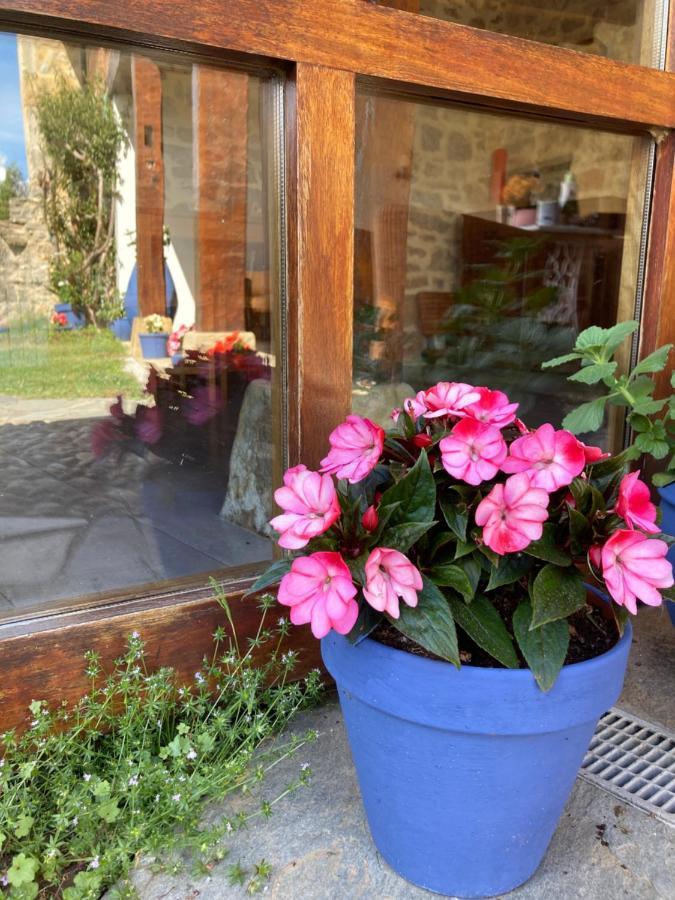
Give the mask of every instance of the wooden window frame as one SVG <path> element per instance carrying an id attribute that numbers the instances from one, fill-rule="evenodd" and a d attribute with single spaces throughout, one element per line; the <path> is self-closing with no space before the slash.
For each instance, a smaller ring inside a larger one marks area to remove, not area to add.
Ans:
<path id="1" fill-rule="evenodd" d="M 650 69 L 508 36 L 487 32 L 360 0 L 228 0 L 143 0 L 4 0 L 0 6 L 0 29 L 97 43 L 189 52 L 226 64 L 271 65 L 285 68 L 286 217 L 288 320 L 288 396 L 289 462 L 316 465 L 326 444 L 326 434 L 351 408 L 355 90 L 356 80 L 372 79 L 397 91 L 635 134 L 651 134 L 657 141 L 642 315 L 641 356 L 665 341 L 675 341 L 675 117 L 675 13 L 671 13 L 666 71 Z M 84 649 L 97 649 L 107 660 L 118 654 L 129 631 L 140 630 L 148 645 L 150 664 L 170 664 L 189 678 L 211 646 L 211 633 L 223 617 L 202 577 L 163 590 L 150 588 L 134 599 L 110 597 L 94 608 L 66 610 L 0 626 L 0 719 L 2 729 L 19 724 L 31 699 L 73 700 L 87 687 L 81 666 Z M 222 573 L 238 629 L 245 635 L 256 627 L 256 606 L 240 599 L 253 578 L 253 569 Z M 302 671 L 318 663 L 318 648 L 306 629 L 295 629 L 290 646 L 303 649 Z M 389 6 L 405 6 L 404 0 L 390 0 Z"/>

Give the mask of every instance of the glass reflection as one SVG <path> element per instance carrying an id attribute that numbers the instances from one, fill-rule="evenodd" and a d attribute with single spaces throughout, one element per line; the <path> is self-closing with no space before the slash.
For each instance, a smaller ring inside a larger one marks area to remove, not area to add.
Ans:
<path id="1" fill-rule="evenodd" d="M 112 593 L 135 594 L 147 586 L 269 558 L 273 468 L 280 465 L 282 441 L 277 405 L 277 305 L 268 237 L 268 204 L 275 193 L 275 173 L 266 167 L 267 82 L 247 74 L 199 64 L 180 64 L 175 56 L 147 56 L 21 35 L 0 37 L 0 70 L 8 91 L 7 126 L 0 139 L 0 231 L 0 458 L 4 467 L 0 506 L 0 618 Z"/>

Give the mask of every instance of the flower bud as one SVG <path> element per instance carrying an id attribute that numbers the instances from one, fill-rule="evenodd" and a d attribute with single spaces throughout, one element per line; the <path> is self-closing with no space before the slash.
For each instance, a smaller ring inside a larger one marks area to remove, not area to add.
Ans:
<path id="1" fill-rule="evenodd" d="M 363 515 L 361 521 L 362 525 L 366 531 L 371 532 L 375 531 L 379 523 L 379 517 L 376 509 L 374 505 L 370 505 Z"/>
<path id="2" fill-rule="evenodd" d="M 602 568 L 602 546 L 598 544 L 594 544 L 589 550 L 589 557 L 591 562 L 595 568 L 601 570 Z"/>
<path id="3" fill-rule="evenodd" d="M 420 448 L 427 448 L 433 444 L 433 439 L 426 432 L 422 432 L 415 435 L 412 439 L 412 443 L 416 446 Z"/>

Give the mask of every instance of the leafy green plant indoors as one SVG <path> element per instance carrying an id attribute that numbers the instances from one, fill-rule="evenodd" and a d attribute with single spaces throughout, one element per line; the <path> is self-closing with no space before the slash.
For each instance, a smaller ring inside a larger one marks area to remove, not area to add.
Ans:
<path id="1" fill-rule="evenodd" d="M 36 106 L 37 118 L 47 168 L 42 174 L 45 220 L 56 250 L 50 269 L 50 286 L 61 302 L 70 303 L 75 311 L 84 315 L 89 324 L 98 326 L 121 316 L 121 304 L 116 285 L 114 227 L 114 203 L 118 186 L 117 163 L 127 139 L 110 100 L 101 82 L 86 82 L 79 87 L 61 79 L 53 91 L 39 93 Z"/>
<path id="2" fill-rule="evenodd" d="M 176 851 L 187 848 L 197 855 L 196 870 L 206 874 L 214 862 L 228 855 L 222 840 L 257 816 L 268 817 L 279 799 L 308 782 L 310 771 L 305 765 L 281 794 L 209 827 L 202 826 L 203 803 L 247 790 L 264 779 L 267 770 L 317 736 L 312 732 L 260 748 L 261 743 L 284 727 L 295 712 L 315 701 L 321 691 L 317 670 L 301 682 L 288 683 L 297 655 L 282 650 L 288 624 L 282 618 L 272 628 L 267 621 L 274 598 L 262 597 L 260 628 L 244 650 L 224 626 L 215 630 L 213 659 L 204 661 L 191 686 L 181 686 L 172 668 L 146 671 L 144 643 L 136 632 L 129 636 L 126 651 L 109 674 L 103 673 L 96 653 L 87 653 L 87 674 L 92 680 L 91 690 L 71 710 L 64 704 L 54 711 L 39 699 L 30 704 L 31 725 L 22 736 L 10 731 L 2 736 L 3 757 L 0 761 L 0 897 L 15 900 L 46 898 L 81 900 L 98 897 L 114 883 L 113 898 L 135 896 L 125 877 L 137 853 L 152 853 L 176 872 Z M 263 859 L 249 870 L 237 862 L 230 867 L 231 878 L 244 884 L 251 894 L 261 888 L 269 873 L 269 864 Z M 232 624 L 226 600 L 218 590 L 218 598 Z M 267 661 L 256 665 L 254 654 Z"/>
<path id="3" fill-rule="evenodd" d="M 655 380 L 652 376 L 666 367 L 673 344 L 664 345 L 643 359 L 626 374 L 617 374 L 619 363 L 615 357 L 624 340 L 639 328 L 636 321 L 628 321 L 607 329 L 593 326 L 580 333 L 572 351 L 543 363 L 542 369 L 577 362 L 581 368 L 568 376 L 568 380 L 589 385 L 602 385 L 604 389 L 600 395 L 569 413 L 563 422 L 563 426 L 576 434 L 589 433 L 600 429 L 608 404 L 628 408 L 627 421 L 636 436 L 633 444 L 625 453 L 626 459 L 635 459 L 645 453 L 660 461 L 670 455 L 664 471 L 653 476 L 652 481 L 659 487 L 675 481 L 675 395 L 665 399 L 654 399 Z M 671 374 L 671 386 L 675 387 L 675 374 Z"/>

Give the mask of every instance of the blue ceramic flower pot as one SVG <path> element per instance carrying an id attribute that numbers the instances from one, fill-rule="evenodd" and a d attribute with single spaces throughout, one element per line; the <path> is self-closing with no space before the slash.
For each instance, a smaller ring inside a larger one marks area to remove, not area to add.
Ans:
<path id="1" fill-rule="evenodd" d="M 668 535 L 675 536 L 675 483 L 672 483 L 659 489 L 661 500 L 662 521 L 661 524 L 662 531 Z M 675 603 L 666 600 L 666 606 L 673 624 L 675 627 Z M 668 559 L 675 568 L 675 545 L 672 545 L 668 553 Z"/>
<path id="2" fill-rule="evenodd" d="M 146 359 L 152 359 L 163 358 L 167 356 L 167 340 L 169 336 L 168 332 L 162 332 L 158 333 L 143 333 L 139 334 L 143 356 Z"/>
<path id="3" fill-rule="evenodd" d="M 440 894 L 469 898 L 492 896 L 512 890 L 534 874 L 547 849 L 600 716 L 616 701 L 621 691 L 631 640 L 631 629 L 628 625 L 623 637 L 610 651 L 592 660 L 564 667 L 551 692 L 541 693 L 530 671 L 466 667 L 456 670 L 451 664 L 415 656 L 367 639 L 355 646 L 334 631 L 321 641 L 324 664 L 337 683 L 345 723 L 372 837 L 383 858 L 405 879 Z"/>

